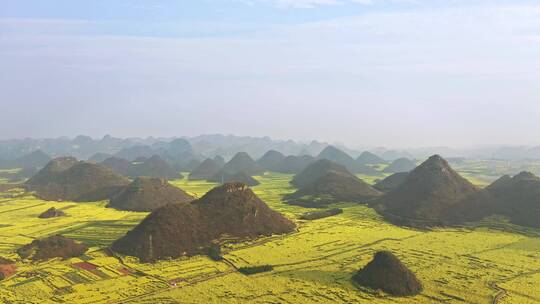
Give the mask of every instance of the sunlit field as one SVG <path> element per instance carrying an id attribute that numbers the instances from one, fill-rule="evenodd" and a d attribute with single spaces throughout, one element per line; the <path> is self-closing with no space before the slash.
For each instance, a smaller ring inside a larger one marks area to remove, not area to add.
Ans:
<path id="1" fill-rule="evenodd" d="M 91 247 L 83 257 L 66 260 L 53 260 L 39 263 L 17 260 L 17 275 L 0 282 L 0 303 L 238 303 L 242 301 L 252 303 L 494 303 L 540 303 L 540 231 L 509 225 L 498 219 L 487 220 L 474 226 L 426 231 L 400 228 L 384 222 L 374 211 L 362 205 L 350 204 L 339 204 L 343 214 L 313 221 L 299 221 L 298 216 L 313 209 L 284 205 L 281 195 L 295 191 L 288 183 L 292 175 L 269 173 L 256 178 L 262 183 L 253 190 L 274 209 L 297 221 L 298 231 L 289 235 L 272 237 L 224 246 L 224 260 L 216 263 L 205 256 L 163 261 L 153 264 L 140 264 L 136 258 L 111 255 L 105 248 L 143 219 L 147 213 L 124 212 L 104 207 L 107 202 L 83 203 L 42 201 L 18 190 L 0 194 L 0 256 L 17 259 L 16 249 L 34 239 L 54 234 L 61 234 L 83 242 Z M 357 289 L 350 280 L 353 273 L 367 263 L 375 252 L 383 249 L 392 251 L 417 274 L 424 284 L 424 293 L 412 298 L 393 298 L 378 292 Z M 200 197 L 216 184 L 184 179 L 172 181 L 174 185 Z M 238 267 L 264 265 L 273 265 L 274 271 L 247 276 L 237 272 Z M 64 211 L 69 216 L 49 219 L 38 219 L 38 214 L 53 206 Z"/>

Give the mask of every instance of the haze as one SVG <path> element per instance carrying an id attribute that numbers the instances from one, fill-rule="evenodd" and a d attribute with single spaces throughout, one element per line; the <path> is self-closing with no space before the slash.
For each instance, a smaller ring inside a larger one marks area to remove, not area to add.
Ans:
<path id="1" fill-rule="evenodd" d="M 540 127 L 540 6 L 537 1 L 318 0 L 128 1 L 19 0 L 3 2 L 0 12 L 0 101 L 1 105 L 0 138 L 72 136 L 82 134 L 100 137 L 107 133 L 116 136 L 190 136 L 209 133 L 225 133 L 346 143 L 351 146 L 466 146 L 490 144 L 536 145 L 540 141 L 532 136 Z"/>

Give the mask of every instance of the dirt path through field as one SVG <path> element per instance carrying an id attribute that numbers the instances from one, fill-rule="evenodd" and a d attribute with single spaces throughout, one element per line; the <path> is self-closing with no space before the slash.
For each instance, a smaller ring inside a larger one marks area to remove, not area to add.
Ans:
<path id="1" fill-rule="evenodd" d="M 500 304 L 500 302 L 504 297 L 508 295 L 508 291 L 502 287 L 498 286 L 498 284 L 503 283 L 522 277 L 524 277 L 540 273 L 540 269 L 536 269 L 528 272 L 521 273 L 512 277 L 510 277 L 503 281 L 489 283 L 489 287 L 494 289 L 498 291 L 494 298 L 493 299 L 492 304 Z"/>

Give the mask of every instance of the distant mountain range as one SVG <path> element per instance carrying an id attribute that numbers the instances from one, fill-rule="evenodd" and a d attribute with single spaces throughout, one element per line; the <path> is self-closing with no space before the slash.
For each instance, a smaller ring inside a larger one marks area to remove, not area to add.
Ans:
<path id="1" fill-rule="evenodd" d="M 215 134 L 192 137 L 162 138 L 153 137 L 143 138 L 118 138 L 107 135 L 100 139 L 96 139 L 83 135 L 72 138 L 64 137 L 44 139 L 36 139 L 28 138 L 22 139 L 0 140 L 0 166 L 5 162 L 13 161 L 39 149 L 51 157 L 64 156 L 71 156 L 81 159 L 88 159 L 92 157 L 101 158 L 114 155 L 127 159 L 130 154 L 151 156 L 156 153 L 168 161 L 174 163 L 179 156 L 184 160 L 194 158 L 202 161 L 207 158 L 219 155 L 230 160 L 237 152 L 246 152 L 255 159 L 260 159 L 268 150 L 274 150 L 286 155 L 293 155 L 298 156 L 307 155 L 316 156 L 331 144 L 314 140 L 310 142 L 301 142 L 290 140 L 276 140 L 269 137 L 255 137 Z M 448 158 L 456 158 L 460 157 L 469 158 L 512 160 L 521 160 L 540 159 L 540 146 L 533 147 L 521 146 L 497 146 L 467 149 L 458 149 L 447 147 L 433 147 L 406 149 L 391 149 L 380 147 L 359 150 L 350 148 L 340 144 L 332 144 L 337 148 L 345 152 L 355 159 L 365 151 L 369 151 L 388 162 L 399 158 L 424 159 L 433 154 L 438 154 Z"/>

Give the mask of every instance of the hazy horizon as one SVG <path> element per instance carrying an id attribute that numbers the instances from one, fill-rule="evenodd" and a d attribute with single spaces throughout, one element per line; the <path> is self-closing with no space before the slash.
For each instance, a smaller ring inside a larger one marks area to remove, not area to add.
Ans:
<path id="1" fill-rule="evenodd" d="M 94 1 L 87 3 L 64 0 L 23 0 L 5 3 L 0 13 L 0 96 L 2 111 L 0 139 L 89 135 L 98 139 L 108 133 L 116 137 L 169 137 L 219 133 L 302 141 L 315 140 L 331 143 L 341 143 L 349 147 L 473 147 L 489 145 L 540 145 L 540 140 L 532 138 L 531 133 L 540 129 L 540 18 L 540 4 L 531 1 L 321 0 L 283 0 L 169 1 Z"/>

